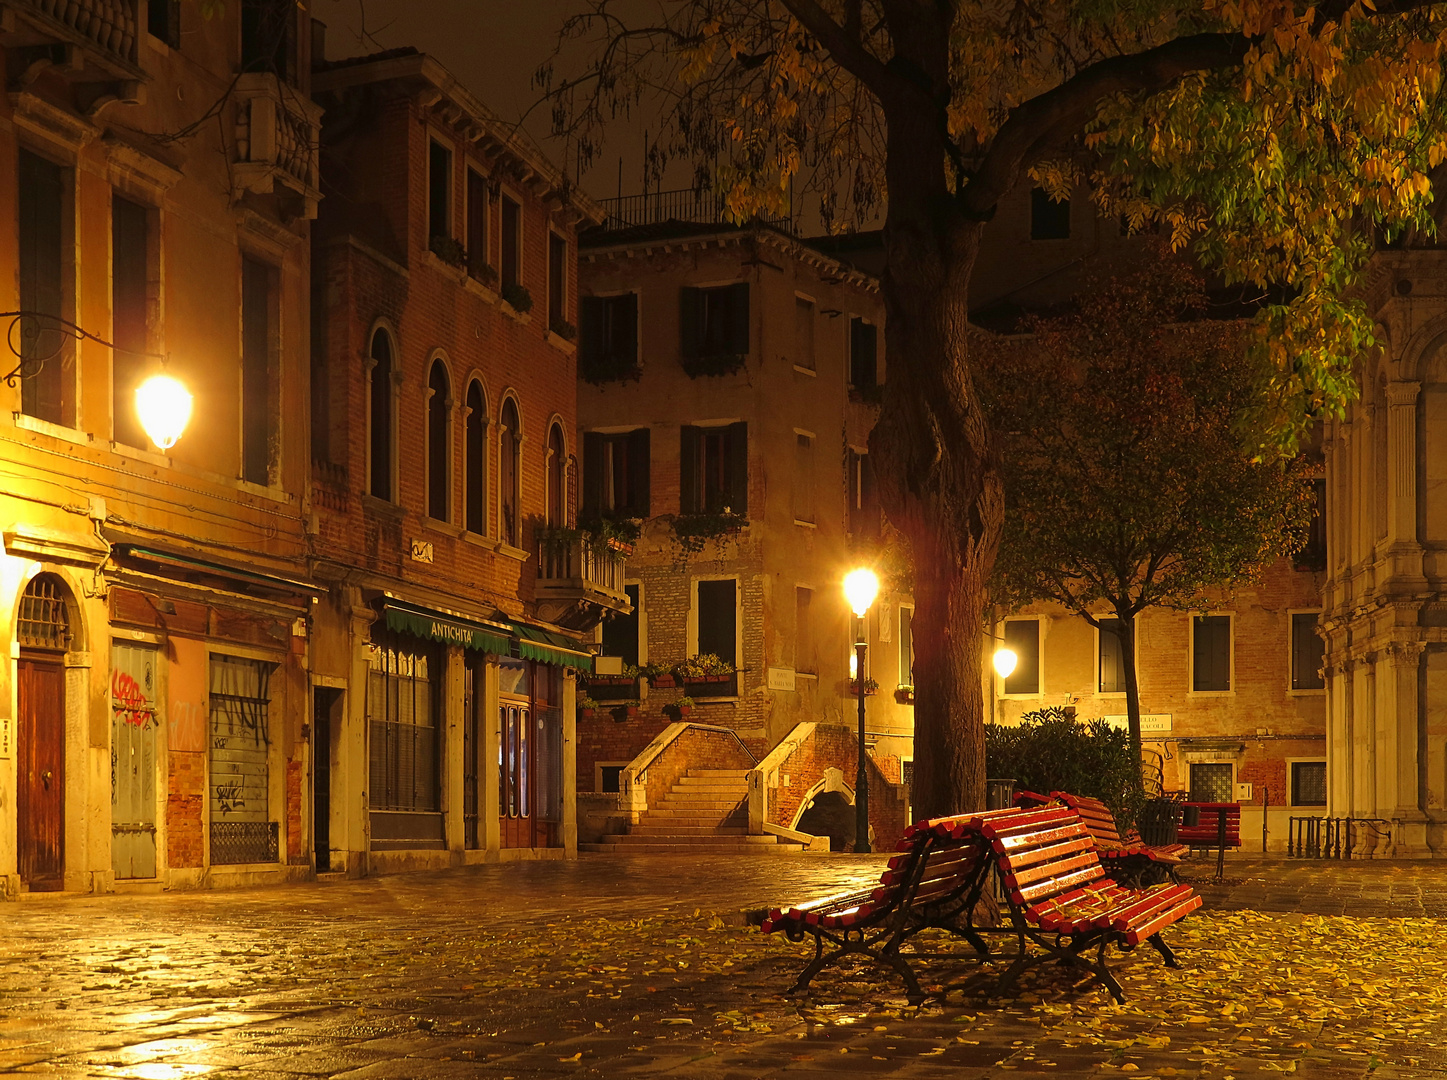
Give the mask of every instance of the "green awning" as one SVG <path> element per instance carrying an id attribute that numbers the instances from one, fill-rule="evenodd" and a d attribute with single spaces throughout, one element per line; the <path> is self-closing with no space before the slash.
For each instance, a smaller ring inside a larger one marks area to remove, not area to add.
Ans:
<path id="1" fill-rule="evenodd" d="M 445 614 L 389 598 L 384 603 L 383 611 L 385 624 L 389 630 L 405 632 L 424 638 L 502 656 L 510 656 L 511 640 L 504 628 L 484 625 L 453 614 Z"/>
<path id="2" fill-rule="evenodd" d="M 582 644 L 561 634 L 525 624 L 514 622 L 512 627 L 518 639 L 518 657 L 526 659 L 531 659 L 546 663 L 572 667 L 588 673 L 592 670 L 593 656 Z"/>

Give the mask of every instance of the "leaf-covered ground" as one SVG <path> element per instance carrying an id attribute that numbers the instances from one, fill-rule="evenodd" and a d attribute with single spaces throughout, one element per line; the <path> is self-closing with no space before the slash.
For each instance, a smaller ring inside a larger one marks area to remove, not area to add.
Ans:
<path id="1" fill-rule="evenodd" d="M 811 950 L 740 924 L 738 905 L 707 903 L 722 889 L 660 880 L 638 883 L 637 903 L 577 891 L 565 899 L 500 872 L 396 883 L 12 905 L 0 911 L 0 1068 L 81 1076 L 408 1076 L 752 1078 L 838 1074 L 916 1078 L 1069 1076 L 1296 1077 L 1447 1077 L 1447 922 L 1433 917 L 1365 918 L 1240 910 L 1198 912 L 1167 933 L 1184 966 L 1170 971 L 1146 948 L 1115 962 L 1129 1002 L 1116 1007 L 1102 989 L 1046 967 L 1027 974 L 1016 998 L 994 999 L 954 992 L 917 1010 L 906 1005 L 899 982 L 875 970 L 831 971 L 800 1001 L 783 996 Z M 647 887 L 700 904 L 648 916 Z M 946 981 L 972 968 L 964 959 L 932 965 L 927 980 Z"/>

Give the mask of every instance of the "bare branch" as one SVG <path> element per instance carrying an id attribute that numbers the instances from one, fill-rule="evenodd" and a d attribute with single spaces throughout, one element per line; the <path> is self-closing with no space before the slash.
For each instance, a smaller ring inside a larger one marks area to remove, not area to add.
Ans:
<path id="1" fill-rule="evenodd" d="M 881 101 L 907 88 L 909 84 L 892 72 L 863 46 L 856 26 L 852 35 L 838 24 L 813 0 L 779 0 L 782 4 L 829 52 L 842 67 L 868 86 Z M 853 3 L 850 20 L 859 11 L 859 3 Z"/>

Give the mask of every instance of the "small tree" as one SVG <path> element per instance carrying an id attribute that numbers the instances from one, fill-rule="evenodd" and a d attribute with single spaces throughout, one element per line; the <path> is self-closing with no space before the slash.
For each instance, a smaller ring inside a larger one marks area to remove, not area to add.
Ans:
<path id="1" fill-rule="evenodd" d="M 1105 633 L 1101 606 L 1112 612 L 1122 651 L 1131 745 L 1140 757 L 1140 702 L 1134 650 L 1136 616 L 1151 606 L 1198 607 L 1206 590 L 1235 587 L 1253 580 L 1273 561 L 1302 547 L 1312 505 L 1302 462 L 1252 455 L 1262 433 L 1252 429 L 1253 369 L 1243 356 L 1240 323 L 1201 320 L 1205 299 L 1200 280 L 1179 262 L 1163 257 L 1082 297 L 1068 315 L 1027 319 L 1028 336 L 983 342 L 979 352 L 985 392 L 1001 442 L 1006 507 L 1002 541 L 992 584 L 992 599 L 1010 609 L 1035 601 L 1056 601 Z"/>

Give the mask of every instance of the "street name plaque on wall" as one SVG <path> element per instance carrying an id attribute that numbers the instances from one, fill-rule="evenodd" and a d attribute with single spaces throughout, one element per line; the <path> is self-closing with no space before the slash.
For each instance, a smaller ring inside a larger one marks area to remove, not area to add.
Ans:
<path id="1" fill-rule="evenodd" d="M 1172 714 L 1142 714 L 1141 715 L 1141 735 L 1152 734 L 1163 734 L 1172 732 Z M 1103 715 L 1103 720 L 1114 728 L 1124 729 L 1128 728 L 1128 716 L 1124 714 Z"/>
<path id="2" fill-rule="evenodd" d="M 12 758 L 14 738 L 13 731 L 13 721 L 11 717 L 0 716 L 0 760 Z"/>
<path id="3" fill-rule="evenodd" d="M 434 561 L 434 553 L 433 544 L 429 541 L 414 539 L 410 540 L 410 556 L 413 561 L 430 564 Z"/>
<path id="4" fill-rule="evenodd" d="M 773 690 L 792 691 L 796 689 L 796 674 L 793 668 L 769 667 L 767 677 L 767 684 L 769 689 Z"/>

